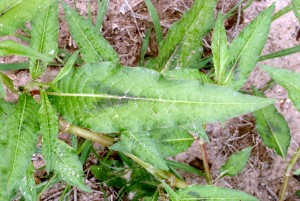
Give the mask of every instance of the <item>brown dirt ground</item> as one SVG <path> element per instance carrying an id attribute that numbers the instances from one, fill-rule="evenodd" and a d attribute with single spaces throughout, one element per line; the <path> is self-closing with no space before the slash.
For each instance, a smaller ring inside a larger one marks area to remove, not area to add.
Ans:
<path id="1" fill-rule="evenodd" d="M 292 139 L 287 160 L 285 161 L 263 145 L 261 139 L 255 129 L 255 119 L 250 115 L 246 115 L 229 120 L 224 126 L 220 124 L 209 124 L 206 129 L 211 141 L 207 146 L 207 151 L 213 178 L 217 177 L 219 169 L 229 155 L 248 146 L 254 146 L 250 161 L 242 173 L 232 178 L 227 177 L 214 181 L 215 185 L 238 189 L 249 193 L 264 201 L 270 201 L 277 200 L 283 180 L 285 166 L 300 143 L 300 113 L 296 111 L 283 88 L 276 86 L 266 92 L 266 96 L 278 99 L 276 106 L 288 122 L 291 130 Z M 122 63 L 129 66 L 135 66 L 138 61 L 143 37 L 151 24 L 151 20 L 143 0 L 110 0 L 108 10 L 103 26 L 102 32 L 104 36 L 117 51 Z M 263 53 L 266 53 L 298 45 L 297 37 L 299 30 L 299 23 L 291 12 L 273 23 L 268 41 Z M 153 3 L 159 14 L 164 34 L 166 34 L 171 24 L 179 19 L 182 14 L 191 6 L 193 0 L 154 0 Z M 228 38 L 231 39 L 260 12 L 274 1 L 268 0 L 254 0 L 253 4 L 245 11 L 227 21 Z M 87 182 L 95 192 L 89 194 L 81 192 L 74 188 L 70 193 L 70 200 L 103 200 L 103 193 L 100 189 L 95 178 L 91 177 L 88 168 L 85 168 Z M 257 66 L 264 64 L 287 68 L 300 72 L 300 53 L 290 56 L 261 62 Z M 188 151 L 175 157 L 179 161 L 201 168 L 201 153 L 198 146 L 195 142 Z M 71 38 L 61 10 L 59 45 L 72 51 L 76 48 L 76 44 Z M 245 89 L 253 85 L 261 87 L 269 80 L 268 76 L 257 68 L 252 74 L 247 83 Z M 62 184 L 53 187 L 42 196 L 41 200 L 58 200 L 64 188 Z M 7 74 L 16 81 L 16 86 L 23 85 L 31 79 L 26 71 L 15 71 Z M 300 200 L 293 196 L 296 190 L 300 190 L 299 181 L 293 177 L 289 183 L 289 188 L 286 201 Z M 218 10 L 226 12 L 236 4 L 239 0 L 221 0 L 218 4 Z M 152 32 L 147 55 L 152 56 L 157 56 L 157 47 L 154 32 Z M 77 0 L 77 8 L 82 15 L 87 16 L 88 0 Z M 184 174 L 185 179 L 189 183 L 205 184 L 205 180 L 194 175 Z M 0 58 L 0 63 L 25 61 L 21 57 L 11 56 L 11 57 Z M 49 68 L 45 74 L 44 80 L 51 80 L 59 70 L 55 68 Z M 288 4 L 290 0 L 276 0 L 276 11 Z M 114 200 L 116 193 L 114 189 L 110 188 L 105 190 L 109 196 L 109 200 Z M 43 162 L 41 156 L 37 155 L 33 157 L 36 167 L 41 166 Z M 91 1 L 92 14 L 94 21 L 97 10 L 96 0 Z M 91 156 L 86 167 L 96 163 L 95 156 Z M 44 173 L 37 171 L 36 175 L 37 179 L 43 177 Z M 9 100 L 13 101 L 17 97 L 9 96 Z M 73 5 L 73 0 L 67 0 L 69 4 Z M 67 135 L 61 138 L 68 139 Z M 206 38 L 208 45 L 210 39 Z M 1 41 L 7 38 L 0 38 Z"/>

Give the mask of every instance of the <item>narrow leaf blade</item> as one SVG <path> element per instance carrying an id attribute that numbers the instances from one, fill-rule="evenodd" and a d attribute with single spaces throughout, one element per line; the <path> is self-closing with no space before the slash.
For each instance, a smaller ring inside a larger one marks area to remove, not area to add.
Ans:
<path id="1" fill-rule="evenodd" d="M 51 82 L 53 84 L 60 80 L 67 75 L 68 75 L 72 68 L 75 62 L 78 55 L 79 51 L 75 51 L 77 52 L 74 52 L 65 65 L 59 72 L 55 79 Z"/>
<path id="2" fill-rule="evenodd" d="M 51 58 L 54 58 L 58 48 L 58 1 L 56 0 L 53 4 L 41 11 L 38 17 L 34 18 L 32 22 L 31 39 L 30 44 L 31 48 L 43 54 L 47 55 Z M 43 72 L 47 65 L 47 62 L 40 60 L 34 59 L 30 59 L 30 63 L 29 68 L 32 78 L 35 79 L 39 77 Z"/>
<path id="3" fill-rule="evenodd" d="M 256 128 L 258 132 L 262 138 L 263 142 L 266 146 L 275 150 L 277 154 L 285 158 L 289 147 L 291 138 L 290 131 L 290 130 L 286 121 L 283 116 L 279 113 L 274 105 L 271 105 L 264 108 L 253 113 L 256 119 Z M 256 96 L 265 97 L 262 93 L 257 90 L 255 90 L 255 94 Z"/>
<path id="4" fill-rule="evenodd" d="M 222 81 L 226 67 L 225 65 L 228 57 L 228 52 L 227 37 L 225 28 L 222 14 L 220 13 L 219 12 L 215 26 L 213 34 L 212 43 L 212 47 L 211 45 L 213 55 L 213 59 L 215 74 L 215 81 L 220 84 Z"/>
<path id="5" fill-rule="evenodd" d="M 19 96 L 19 99 L 17 107 L 13 114 L 9 116 L 7 120 L 6 130 L 8 137 L 8 146 L 9 156 L 7 156 L 7 160 L 9 164 L 8 177 L 7 185 L 9 190 L 11 190 L 19 185 L 21 180 L 25 174 L 36 146 L 39 128 L 38 123 L 37 117 L 36 115 L 38 111 L 38 106 L 35 100 L 29 95 L 24 94 Z"/>
<path id="6" fill-rule="evenodd" d="M 294 11 L 296 17 L 297 17 L 299 21 L 300 23 L 300 10 L 299 12 L 300 8 L 300 1 L 298 0 L 291 0 L 293 8 L 293 12 Z"/>
<path id="7" fill-rule="evenodd" d="M 47 61 L 51 61 L 52 59 L 52 58 L 46 55 L 44 55 L 31 48 L 25 46 L 17 43 L 13 41 L 9 40 L 4 40 L 6 41 L 0 42 L 0 56 L 4 56 L 15 55 L 32 58 L 41 59 Z"/>
<path id="8" fill-rule="evenodd" d="M 83 174 L 82 166 L 81 162 L 80 162 L 76 153 L 75 150 L 65 143 L 57 139 L 56 143 L 56 147 L 54 152 L 54 156 L 52 166 L 53 171 L 59 175 L 61 179 L 62 179 L 69 184 L 73 186 L 75 186 L 79 189 L 87 192 L 91 192 L 90 188 L 85 185 L 83 178 L 84 172 Z"/>
<path id="9" fill-rule="evenodd" d="M 115 63 L 119 63 L 118 56 L 111 45 L 97 32 L 95 28 L 90 22 L 86 20 L 75 11 L 63 2 L 62 3 L 64 9 L 69 28 L 70 28 L 71 34 L 73 38 L 76 42 L 80 49 L 81 55 L 86 63 L 90 63 L 102 61 L 110 61 Z"/>
<path id="10" fill-rule="evenodd" d="M 300 81 L 299 83 L 300 78 L 300 74 L 295 72 L 290 71 L 285 69 L 271 67 L 269 66 L 263 66 L 262 69 L 268 73 L 274 81 L 283 87 L 288 91 L 289 97 L 292 101 L 296 108 L 296 109 L 300 111 L 300 95 L 299 97 L 300 91 Z"/>
<path id="11" fill-rule="evenodd" d="M 268 37 L 269 32 L 270 28 L 274 5 L 272 5 L 264 11 L 260 13 L 258 17 L 245 27 L 243 31 L 234 39 L 229 48 L 229 58 L 227 63 L 226 77 L 224 81 L 224 85 L 235 90 L 239 90 L 245 83 L 256 64 L 259 59 L 259 57 Z"/>
<path id="12" fill-rule="evenodd" d="M 8 35 L 15 31 L 19 26 L 30 20 L 35 16 L 38 11 L 48 6 L 56 0 L 46 0 L 48 1 L 40 0 L 1 0 L 0 9 L 0 36 Z"/>
<path id="13" fill-rule="evenodd" d="M 241 172 L 245 166 L 251 153 L 252 149 L 252 147 L 249 147 L 242 150 L 231 155 L 227 160 L 220 170 L 220 174 L 219 178 L 225 176 L 235 176 Z"/>
<path id="14" fill-rule="evenodd" d="M 204 36 L 208 33 L 213 23 L 214 13 L 214 9 L 216 5 L 216 0 L 202 0 L 200 1 L 196 1 L 190 10 L 185 13 L 180 20 L 172 25 L 165 39 L 159 45 L 159 55 L 157 58 L 150 60 L 146 63 L 146 67 L 154 69 L 158 71 L 165 72 L 169 70 L 183 68 L 189 68 L 195 66 L 203 51 L 202 46 L 202 40 Z"/>
<path id="15" fill-rule="evenodd" d="M 40 96 L 41 94 L 41 104 L 40 108 L 38 112 L 39 115 L 40 127 L 42 135 L 42 154 L 46 162 L 46 168 L 47 172 L 50 172 L 52 166 L 53 158 L 53 151 L 55 148 L 58 132 L 58 118 L 54 110 L 51 105 L 45 92 L 41 90 Z"/>
<path id="16" fill-rule="evenodd" d="M 215 186 L 210 186 L 192 185 L 184 189 L 177 191 L 177 193 L 181 201 L 196 200 L 201 200 L 212 201 L 221 200 L 242 201 L 259 201 L 259 200 L 252 196 L 248 194 L 241 191 L 225 188 L 223 188 Z"/>

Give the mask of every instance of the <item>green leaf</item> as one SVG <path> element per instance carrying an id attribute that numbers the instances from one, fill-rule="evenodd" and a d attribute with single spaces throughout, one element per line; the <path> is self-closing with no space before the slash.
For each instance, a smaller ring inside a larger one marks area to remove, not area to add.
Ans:
<path id="1" fill-rule="evenodd" d="M 182 163 L 170 160 L 166 160 L 166 161 L 168 165 L 169 166 L 174 167 L 172 168 L 183 170 L 189 173 L 195 174 L 203 177 L 204 175 L 205 177 L 205 174 L 201 172 L 197 169 L 189 165 Z"/>
<path id="2" fill-rule="evenodd" d="M 295 169 L 294 175 L 300 175 L 300 168 L 296 170 Z"/>
<path id="3" fill-rule="evenodd" d="M 59 175 L 61 179 L 62 179 L 69 184 L 73 186 L 75 186 L 79 189 L 87 192 L 91 192 L 90 188 L 85 185 L 83 177 L 84 175 L 82 168 L 82 165 L 78 158 L 78 157 L 74 149 L 65 143 L 57 139 L 56 143 L 56 147 L 54 151 L 52 167 L 53 171 Z"/>
<path id="4" fill-rule="evenodd" d="M 300 111 L 300 95 L 299 97 L 300 91 L 300 81 L 299 83 L 300 78 L 300 74 L 295 72 L 290 71 L 285 69 L 271 67 L 269 66 L 263 66 L 262 69 L 268 73 L 274 81 L 283 87 L 288 91 L 289 97 L 292 101 L 296 108 L 296 109 Z"/>
<path id="5" fill-rule="evenodd" d="M 293 8 L 293 10 L 295 14 L 295 15 L 298 19 L 300 22 L 300 11 L 299 13 L 300 7 L 300 1 L 298 0 L 291 0 Z"/>
<path id="6" fill-rule="evenodd" d="M 214 80 L 215 78 L 216 83 L 222 83 L 225 75 L 224 75 L 226 68 L 226 62 L 228 58 L 228 48 L 226 31 L 224 25 L 223 17 L 221 13 L 219 13 L 217 19 L 214 30 L 213 34 L 212 43 L 211 50 L 212 48 L 213 57 L 213 61 L 214 65 L 215 75 Z"/>
<path id="7" fill-rule="evenodd" d="M 17 70 L 24 69 L 28 69 L 28 63 L 26 62 L 22 62 L 18 63 L 8 63 L 0 64 L 0 70 L 3 71 Z"/>
<path id="8" fill-rule="evenodd" d="M 1 158 L 0 156 L 0 176 L 1 174 L 0 181 L 0 200 L 10 200 L 9 197 L 10 197 L 10 193 L 7 188 L 7 183 L 9 167 L 9 164 L 7 163 L 9 151 L 8 148 L 8 135 L 6 135 L 5 127 L 8 115 L 12 115 L 10 114 L 15 110 L 15 106 L 7 102 L 0 98 L 0 134 L 1 132 L 0 139 L 0 152 L 2 156 Z"/>
<path id="9" fill-rule="evenodd" d="M 20 183 L 20 189 L 22 193 L 22 194 L 26 201 L 30 201 L 37 200 L 36 186 L 33 174 L 34 174 L 34 167 L 32 163 L 30 163 L 26 172 L 26 174 L 25 176 Z"/>
<path id="10" fill-rule="evenodd" d="M 6 92 L 2 81 L 2 77 L 0 75 L 0 98 L 3 98 L 3 100 L 6 96 Z"/>
<path id="11" fill-rule="evenodd" d="M 53 84 L 60 80 L 67 75 L 68 75 L 72 68 L 77 58 L 79 51 L 75 51 L 77 52 L 74 52 L 65 65 L 59 72 L 57 76 L 56 75 L 55 79 L 50 83 Z"/>
<path id="12" fill-rule="evenodd" d="M 245 27 L 241 33 L 234 39 L 229 48 L 229 58 L 226 64 L 226 77 L 224 80 L 224 86 L 231 88 L 235 90 L 239 90 L 244 84 L 253 70 L 257 62 L 268 37 L 269 32 L 271 23 L 272 15 L 274 8 L 274 4 L 259 14 L 258 17 Z"/>
<path id="13" fill-rule="evenodd" d="M 252 147 L 248 147 L 244 149 L 231 155 L 227 160 L 223 166 L 221 167 L 220 172 L 219 178 L 223 177 L 224 176 L 235 176 L 241 172 L 243 170 L 247 163 L 248 159 L 250 156 L 252 149 Z"/>
<path id="14" fill-rule="evenodd" d="M 150 138 L 154 140 L 156 144 L 161 155 L 164 157 L 174 156 L 185 151 L 190 147 L 194 140 L 194 136 L 190 135 L 188 131 L 184 129 L 176 127 L 171 127 L 173 128 L 163 128 L 151 130 L 150 129 L 149 134 Z"/>
<path id="15" fill-rule="evenodd" d="M 211 81 L 210 78 L 203 73 L 201 72 L 197 69 L 193 69 L 185 68 L 186 69 L 171 70 L 163 73 L 164 77 L 168 79 L 179 80 L 197 80 L 201 82 L 202 83 L 212 83 L 212 79 Z"/>
<path id="16" fill-rule="evenodd" d="M 48 1 L 42 0 L 1 0 L 0 9 L 0 36 L 8 35 L 15 31 L 19 26 L 30 20 L 35 16 L 37 12 L 48 6 L 54 2 L 54 0 L 46 0 Z"/>
<path id="17" fill-rule="evenodd" d="M 7 75 L 0 71 L 0 79 L 3 84 L 4 85 L 11 91 L 15 93 L 18 91 L 14 88 L 14 85 L 13 80 L 8 77 Z"/>
<path id="18" fill-rule="evenodd" d="M 149 44 L 150 35 L 152 30 L 152 26 L 150 26 L 150 29 L 149 27 L 145 34 L 145 36 L 143 40 L 141 50 L 140 57 L 139 66 L 144 66 L 144 58 L 146 54 L 147 49 Z"/>
<path id="19" fill-rule="evenodd" d="M 256 128 L 263 140 L 263 142 L 266 146 L 275 150 L 277 154 L 285 158 L 289 147 L 291 138 L 290 134 L 290 130 L 286 121 L 283 116 L 279 113 L 274 105 L 271 105 L 264 108 L 253 113 L 256 119 Z M 265 96 L 262 93 L 257 90 L 254 91 L 254 92 L 256 96 L 263 97 Z"/>
<path id="20" fill-rule="evenodd" d="M 168 167 L 165 161 L 159 151 L 156 143 L 152 139 L 148 133 L 144 133 L 142 132 L 138 133 L 132 132 L 124 132 L 121 136 L 121 141 L 111 146 L 110 145 L 110 149 L 127 153 L 130 153 L 136 156 L 142 160 L 148 163 L 149 163 L 157 168 L 164 170 L 168 170 Z M 119 149 L 119 144 L 121 144 L 121 145 Z M 126 150 L 123 150 L 125 146 Z"/>
<path id="21" fill-rule="evenodd" d="M 32 23 L 31 38 L 30 44 L 31 48 L 41 53 L 42 54 L 47 55 L 51 58 L 55 57 L 58 47 L 58 4 L 57 0 L 55 2 L 40 12 L 39 16 L 33 19 Z M 44 71 L 47 66 L 47 62 L 41 60 L 33 59 L 29 59 L 30 63 L 29 68 L 32 78 L 35 79 L 39 77 Z"/>
<path id="22" fill-rule="evenodd" d="M 156 34 L 156 39 L 158 46 L 163 39 L 163 34 L 162 29 L 160 25 L 160 20 L 158 15 L 153 4 L 152 4 L 151 0 L 145 0 L 145 3 L 152 19 L 154 26 Z"/>
<path id="23" fill-rule="evenodd" d="M 269 59 L 281 57 L 293 54 L 300 52 L 300 45 L 295 46 L 290 48 L 284 49 L 274 52 L 264 55 L 259 58 L 259 61 L 267 60 Z"/>
<path id="24" fill-rule="evenodd" d="M 180 201 L 180 198 L 179 197 L 174 191 L 171 187 L 164 182 L 162 183 L 166 191 L 169 196 L 171 201 Z"/>
<path id="25" fill-rule="evenodd" d="M 24 94 L 19 96 L 18 104 L 16 110 L 12 114 L 8 116 L 6 123 L 6 134 L 8 137 L 8 154 L 2 157 L 6 158 L 6 162 L 9 164 L 8 175 L 8 179 L 7 184 L 9 192 L 20 185 L 20 182 L 26 173 L 27 168 L 29 164 L 33 153 L 34 153 L 37 141 L 38 134 L 39 128 L 37 117 L 38 105 L 34 99 L 28 95 Z"/>
<path id="26" fill-rule="evenodd" d="M 177 191 L 177 193 L 181 201 L 195 200 L 216 201 L 226 200 L 235 201 L 259 201 L 259 200 L 252 196 L 246 193 L 236 190 L 214 186 L 208 186 L 210 185 L 205 186 L 197 185 L 193 185 L 183 189 Z"/>
<path id="27" fill-rule="evenodd" d="M 86 63 L 90 63 L 102 61 L 110 61 L 115 63 L 119 63 L 118 55 L 113 48 L 99 33 L 92 24 L 81 16 L 75 11 L 68 6 L 63 2 L 62 3 L 64 9 L 69 28 L 72 36 L 75 41 L 80 48 L 81 55 Z"/>
<path id="28" fill-rule="evenodd" d="M 108 62 L 94 64 L 88 64 L 80 68 L 72 69 L 69 75 L 57 83 L 55 92 L 48 92 L 59 114 L 63 116 L 69 122 L 99 132 L 107 133 L 127 131 L 133 132 L 151 130 L 155 128 L 170 127 L 197 122 L 203 123 L 222 121 L 235 116 L 255 111 L 273 103 L 274 99 L 259 98 L 252 96 L 244 95 L 226 88 L 214 85 L 206 84 L 191 80 L 167 80 L 159 73 L 155 71 L 143 68 L 122 67 Z"/>
<path id="29" fill-rule="evenodd" d="M 200 58 L 203 51 L 202 44 L 202 40 L 205 35 L 208 34 L 213 24 L 214 14 L 214 9 L 216 5 L 216 0 L 199 0 L 194 2 L 194 4 L 191 9 L 184 14 L 180 20 L 172 25 L 165 39 L 159 45 L 159 54 L 157 58 L 150 60 L 146 63 L 146 67 L 154 69 L 160 71 L 165 72 L 172 69 L 189 68 L 195 66 Z"/>
<path id="30" fill-rule="evenodd" d="M 40 108 L 38 112 L 39 116 L 40 126 L 42 137 L 42 154 L 46 162 L 46 169 L 49 174 L 50 171 L 52 166 L 53 158 L 53 150 L 55 149 L 58 132 L 58 118 L 55 112 L 50 103 L 46 94 L 42 89 L 40 95 L 41 100 L 41 104 Z"/>
<path id="31" fill-rule="evenodd" d="M 50 61 L 53 59 L 47 55 L 44 55 L 33 49 L 17 43 L 13 41 L 9 40 L 4 40 L 6 41 L 0 42 L 0 56 L 6 56 L 15 55 L 32 58 L 41 59 L 46 61 Z"/>
<path id="32" fill-rule="evenodd" d="M 96 30 L 100 33 L 101 33 L 102 25 L 102 24 L 104 20 L 104 18 L 108 8 L 108 1 L 110 0 L 101 0 L 101 3 L 100 0 L 97 0 L 98 6 L 97 19 L 96 26 Z"/>

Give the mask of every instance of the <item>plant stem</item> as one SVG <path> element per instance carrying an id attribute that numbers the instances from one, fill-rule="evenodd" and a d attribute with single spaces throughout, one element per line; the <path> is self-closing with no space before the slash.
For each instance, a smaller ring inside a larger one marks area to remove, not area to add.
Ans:
<path id="1" fill-rule="evenodd" d="M 291 173 L 296 163 L 300 156 L 300 147 L 299 147 L 296 152 L 293 156 L 286 168 L 284 175 L 284 179 L 280 193 L 279 197 L 279 201 L 284 201 L 284 197 L 288 187 L 289 178 L 290 178 L 292 173 Z"/>
<path id="2" fill-rule="evenodd" d="M 211 185 L 212 183 L 212 178 L 210 172 L 209 165 L 207 157 L 206 149 L 204 141 L 203 142 L 200 138 L 199 143 L 201 147 L 201 151 L 203 159 L 203 163 L 204 167 L 206 180 L 207 184 Z"/>
<path id="3" fill-rule="evenodd" d="M 60 131 L 63 131 L 75 134 L 76 135 L 82 137 L 86 139 L 91 140 L 100 144 L 103 146 L 107 147 L 111 145 L 115 142 L 113 138 L 106 136 L 103 134 L 94 132 L 74 125 L 70 124 L 64 120 L 60 118 L 59 121 Z"/>
<path id="4" fill-rule="evenodd" d="M 292 158 L 289 162 L 286 169 L 284 177 L 284 184 L 283 182 L 281 193 L 280 191 L 279 201 L 284 201 L 284 199 L 288 186 L 288 182 L 290 177 L 292 173 L 291 173 L 294 166 L 298 159 L 299 159 L 300 155 L 300 147 L 298 147 L 298 148 L 295 154 L 294 154 Z"/>
<path id="5" fill-rule="evenodd" d="M 141 160 L 137 157 L 131 154 L 126 154 L 128 153 L 124 154 L 140 165 L 159 180 L 163 180 L 161 179 L 168 181 L 171 185 L 176 187 L 179 188 L 186 188 L 188 185 L 185 181 L 181 180 L 176 177 L 171 173 L 170 172 L 158 169 L 148 163 L 145 162 Z"/>

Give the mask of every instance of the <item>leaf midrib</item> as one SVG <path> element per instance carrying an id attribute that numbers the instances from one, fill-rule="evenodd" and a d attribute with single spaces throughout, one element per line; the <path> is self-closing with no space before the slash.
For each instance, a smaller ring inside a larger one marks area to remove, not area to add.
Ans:
<path id="1" fill-rule="evenodd" d="M 14 7 L 21 3 L 23 0 L 20 0 L 15 3 L 9 6 L 0 12 L 0 17 L 6 13 L 6 12 L 10 10 Z"/>
<path id="2" fill-rule="evenodd" d="M 215 102 L 217 103 L 211 102 L 196 101 L 180 100 L 172 100 L 168 99 L 152 98 L 134 97 L 122 96 L 103 94 L 92 94 L 72 93 L 63 93 L 51 92 L 47 92 L 48 95 L 56 96 L 69 97 L 84 97 L 99 98 L 108 99 L 129 100 L 138 101 L 157 102 L 176 103 L 198 104 L 215 105 L 255 105 L 258 103 L 248 102 L 238 102 L 240 103 L 232 102 Z M 271 99 L 266 99 L 266 101 L 259 102 L 261 103 L 265 103 L 270 102 Z"/>

